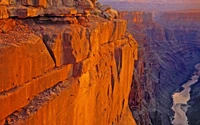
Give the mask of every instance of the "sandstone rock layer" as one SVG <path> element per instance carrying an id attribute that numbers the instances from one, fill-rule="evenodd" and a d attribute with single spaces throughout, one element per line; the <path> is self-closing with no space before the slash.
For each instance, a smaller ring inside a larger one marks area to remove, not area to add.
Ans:
<path id="1" fill-rule="evenodd" d="M 134 62 L 137 58 L 137 44 L 133 37 L 129 34 L 125 33 L 126 29 L 126 21 L 118 19 L 111 21 L 95 16 L 91 16 L 88 23 L 84 26 L 75 24 L 71 25 L 63 23 L 38 23 L 31 19 L 27 19 L 22 22 L 13 20 L 15 24 L 10 30 L 4 33 L 0 33 L 0 95 L 0 105 L 1 109 L 0 116 L 0 124 L 23 125 L 34 125 L 38 124 L 45 125 L 113 125 L 134 125 L 136 124 L 131 115 L 128 104 L 128 98 L 132 81 Z"/>

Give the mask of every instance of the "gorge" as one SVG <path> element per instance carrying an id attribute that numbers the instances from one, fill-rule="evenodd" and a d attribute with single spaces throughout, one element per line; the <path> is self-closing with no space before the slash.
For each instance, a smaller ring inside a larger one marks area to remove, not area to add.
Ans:
<path id="1" fill-rule="evenodd" d="M 180 91 L 182 92 L 175 92 L 172 97 L 173 99 L 173 104 L 172 109 L 175 113 L 174 118 L 172 121 L 172 124 L 177 125 L 181 124 L 182 125 L 188 125 L 188 120 L 186 115 L 187 109 L 189 105 L 187 103 L 190 99 L 190 95 L 191 87 L 192 85 L 198 82 L 199 76 L 199 69 L 200 64 L 196 64 L 194 69 L 198 71 L 195 71 L 191 77 L 191 79 L 184 84 L 182 85 L 183 89 L 183 90 Z"/>
<path id="2" fill-rule="evenodd" d="M 121 18 L 126 19 L 128 23 L 127 29 L 133 34 L 134 38 L 138 41 L 139 47 L 139 57 L 136 62 L 134 79 L 132 89 L 131 91 L 129 104 L 132 111 L 134 117 L 139 125 L 147 125 L 151 124 L 156 125 L 170 125 L 173 117 L 174 113 L 171 109 L 173 100 L 172 99 L 172 94 L 185 83 L 189 80 L 190 76 L 194 71 L 194 66 L 200 62 L 200 20 L 200 11 L 195 10 L 187 11 L 165 12 L 138 12 L 124 11 L 120 13 Z M 188 103 L 192 102 L 193 106 L 188 109 L 187 115 L 189 119 L 189 124 L 194 125 L 199 124 L 197 116 L 199 109 L 197 106 L 198 104 L 196 100 L 199 96 L 199 88 L 195 86 L 195 97 Z M 194 105 L 196 105 L 195 109 L 192 109 Z M 192 118 L 196 117 L 195 120 Z M 198 86 L 198 83 L 195 85 Z"/>

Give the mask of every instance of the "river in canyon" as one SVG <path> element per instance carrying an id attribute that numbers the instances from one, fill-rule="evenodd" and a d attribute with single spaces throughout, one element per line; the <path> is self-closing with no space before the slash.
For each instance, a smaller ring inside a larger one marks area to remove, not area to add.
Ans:
<path id="1" fill-rule="evenodd" d="M 181 90 L 180 92 L 175 92 L 172 96 L 173 100 L 173 104 L 172 109 L 174 112 L 175 113 L 172 122 L 173 125 L 189 125 L 188 123 L 188 119 L 186 115 L 187 109 L 189 107 L 188 102 L 190 100 L 190 96 L 191 86 L 192 85 L 198 82 L 198 80 L 200 76 L 200 63 L 198 64 L 196 64 L 195 67 L 196 70 L 195 71 L 191 77 L 186 83 L 182 85 Z"/>

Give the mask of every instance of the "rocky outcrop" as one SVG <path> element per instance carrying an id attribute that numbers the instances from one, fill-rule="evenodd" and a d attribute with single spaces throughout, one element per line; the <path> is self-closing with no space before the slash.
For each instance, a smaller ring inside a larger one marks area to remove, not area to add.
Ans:
<path id="1" fill-rule="evenodd" d="M 47 15 L 52 15 L 61 16 L 73 14 L 78 14 L 76 13 L 83 14 L 80 12 L 84 9 L 90 9 L 94 8 L 94 7 L 93 3 L 89 0 L 84 1 L 84 2 L 81 0 L 59 0 L 55 1 L 47 0 L 28 0 L 30 1 L 23 0 L 17 1 L 19 0 L 10 0 L 12 1 L 6 0 L 4 0 L 0 2 L 1 10 L 0 8 L 1 15 L 9 15 L 7 16 L 0 16 L 3 17 L 14 17 L 23 18 L 40 16 Z M 74 8 L 76 7 L 80 8 L 79 11 L 76 9 Z"/>
<path id="2" fill-rule="evenodd" d="M 78 18 L 79 20 L 79 18 L 83 19 L 83 17 L 87 17 L 91 14 L 93 14 L 101 16 L 106 18 L 110 20 L 118 18 L 118 12 L 108 5 L 103 5 L 98 2 L 95 0 L 59 0 L 55 1 L 47 0 L 28 0 L 30 1 L 22 0 L 21 1 L 15 0 L 10 0 L 12 1 L 6 0 L 2 0 L 4 1 L 0 1 L 0 19 L 3 19 L 11 17 L 24 18 L 42 17 L 39 19 L 41 20 L 62 21 L 67 21 L 72 23 L 76 23 L 74 21 L 70 21 Z"/>
<path id="3" fill-rule="evenodd" d="M 6 19 L 0 20 L 0 101 L 1 112 L 0 115 L 0 125 L 16 125 L 21 124 L 26 125 L 41 124 L 48 125 L 52 124 L 63 125 L 92 125 L 96 124 L 103 125 L 134 125 L 136 124 L 130 112 L 128 104 L 128 98 L 132 81 L 132 77 L 134 69 L 134 62 L 137 58 L 137 44 L 135 40 L 130 34 L 126 33 L 126 21 L 112 18 L 112 22 L 106 19 L 95 15 L 86 17 L 88 21 L 81 24 L 79 18 L 85 18 L 85 15 L 73 15 L 74 10 L 70 8 L 71 15 L 66 17 L 74 18 L 80 23 L 71 23 L 65 20 L 59 21 L 62 17 L 63 12 L 68 12 L 64 6 L 64 10 L 54 14 L 40 17 L 36 13 L 36 18 L 32 18 L 18 19 Z M 36 4 L 31 1 L 26 1 L 26 4 L 22 3 L 27 9 L 31 8 L 38 9 L 45 9 L 46 12 L 53 13 L 54 7 L 48 10 L 50 5 L 49 1 L 36 1 Z M 1 1 L 0 4 L 6 5 L 11 4 L 6 1 Z M 14 6 L 17 12 L 22 12 L 18 7 Z M 0 8 L 1 13 L 7 12 Z M 26 10 L 22 10 L 27 14 L 23 18 L 28 16 Z M 40 18 L 48 18 L 43 20 Z M 70 3 L 68 0 L 66 4 Z M 59 7 L 58 10 L 63 9 Z M 6 18 L 12 16 L 8 15 Z"/>
<path id="4" fill-rule="evenodd" d="M 139 56 L 138 61 L 136 61 L 134 78 L 129 103 L 134 116 L 138 124 L 144 125 L 155 124 L 163 125 L 167 125 L 171 124 L 170 120 L 173 116 L 173 112 L 171 111 L 172 101 L 171 95 L 175 90 L 180 88 L 181 84 L 188 80 L 194 69 L 193 68 L 195 64 L 200 62 L 199 58 L 200 50 L 199 42 L 200 38 L 199 35 L 200 31 L 199 24 L 199 16 L 197 17 L 199 13 L 198 11 L 188 12 L 155 13 L 150 20 L 143 21 L 142 13 L 130 12 L 124 12 L 120 13 L 121 17 L 128 20 L 128 24 L 127 27 L 139 44 Z M 198 110 L 197 108 L 192 110 L 191 109 L 187 112 L 190 113 L 189 119 L 189 123 L 194 124 L 194 119 L 199 119 L 196 117 L 191 117 L 193 110 L 196 114 Z M 195 96 L 191 102 L 193 105 L 198 104 L 193 100 L 197 99 L 197 93 L 198 89 L 197 87 L 193 94 Z M 152 13 L 145 12 L 147 15 Z M 147 119 L 142 120 L 143 116 Z M 182 21 L 179 21 L 181 17 Z M 137 19 L 138 21 L 133 21 Z"/>

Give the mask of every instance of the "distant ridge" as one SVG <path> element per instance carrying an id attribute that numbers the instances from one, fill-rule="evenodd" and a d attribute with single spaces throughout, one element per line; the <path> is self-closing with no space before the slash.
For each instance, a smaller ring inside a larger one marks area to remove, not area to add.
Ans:
<path id="1" fill-rule="evenodd" d="M 187 10 L 196 9 L 200 9 L 200 0 L 199 2 L 196 0 L 189 3 L 187 3 L 188 0 L 183 0 L 186 2 L 176 2 L 180 0 L 174 0 L 175 2 L 154 2 L 147 2 L 147 0 L 143 0 L 142 1 L 138 0 L 126 1 L 110 1 L 100 0 L 100 2 L 104 4 L 108 4 L 112 6 L 114 8 L 120 11 L 174 11 Z M 148 1 L 152 1 L 154 0 L 148 0 Z M 141 2 L 136 2 L 136 1 L 140 1 Z M 155 0 L 157 1 L 161 1 L 159 0 Z"/>

